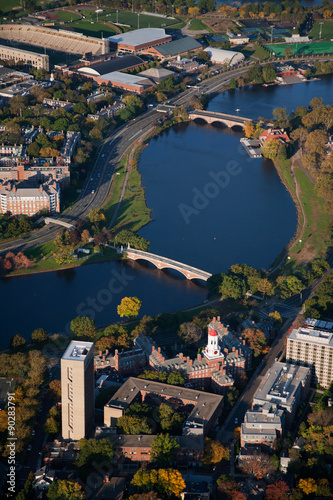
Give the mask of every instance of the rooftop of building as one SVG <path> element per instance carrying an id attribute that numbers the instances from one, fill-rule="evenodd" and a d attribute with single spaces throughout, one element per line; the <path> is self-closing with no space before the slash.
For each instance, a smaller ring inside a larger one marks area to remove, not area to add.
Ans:
<path id="1" fill-rule="evenodd" d="M 125 73 L 115 71 L 113 72 L 101 75 L 101 79 L 107 80 L 111 83 L 115 83 L 137 87 L 145 86 L 148 87 L 153 85 L 149 79 L 142 77 Z"/>
<path id="2" fill-rule="evenodd" d="M 154 80 L 160 80 L 168 77 L 174 74 L 174 72 L 164 68 L 160 67 L 153 67 L 155 68 L 150 68 L 139 73 L 140 76 L 147 77 Z"/>
<path id="3" fill-rule="evenodd" d="M 36 52 L 24 50 L 17 48 L 11 47 L 13 46 L 0 45 L 0 50 L 6 49 L 19 53 L 23 55 L 25 54 L 28 55 L 32 55 L 44 58 L 44 59 L 48 59 L 49 57 L 48 55 L 42 54 Z"/>
<path id="4" fill-rule="evenodd" d="M 307 318 L 305 321 L 306 324 L 308 328 L 316 329 L 321 330 L 326 330 L 330 331 L 333 330 L 333 322 L 331 321 L 324 321 L 312 318 Z"/>
<path id="5" fill-rule="evenodd" d="M 110 407 L 119 408 L 125 410 L 135 399 L 138 394 L 142 391 L 162 397 L 173 398 L 176 400 L 184 400 L 191 401 L 195 406 L 191 413 L 187 418 L 187 422 L 193 422 L 197 423 L 204 422 L 208 422 L 223 400 L 223 397 L 219 395 L 171 385 L 153 381 L 130 377 L 120 388 L 105 406 Z"/>
<path id="6" fill-rule="evenodd" d="M 65 352 L 62 357 L 62 360 L 84 361 L 87 355 L 94 346 L 94 342 L 75 341 L 71 341 Z"/>
<path id="7" fill-rule="evenodd" d="M 194 50 L 201 48 L 201 44 L 193 38 L 188 36 L 180 39 L 171 41 L 163 44 L 155 48 L 162 56 L 167 57 L 175 56 L 182 53 L 189 51 Z"/>
<path id="8" fill-rule="evenodd" d="M 288 340 L 301 340 L 310 343 L 325 345 L 333 347 L 333 333 L 328 331 L 311 328 L 301 327 L 297 329 L 293 329 L 288 338 Z"/>
<path id="9" fill-rule="evenodd" d="M 273 426 L 269 428 L 261 428 L 248 426 L 244 423 L 242 423 L 241 426 L 241 432 L 243 436 L 246 435 L 253 435 L 262 437 L 263 436 L 271 436 L 276 437 L 277 431 L 277 429 Z"/>
<path id="10" fill-rule="evenodd" d="M 113 72 L 118 71 L 124 70 L 131 67 L 139 65 L 144 64 L 144 62 L 140 57 L 132 55 L 125 55 L 127 56 L 113 58 L 106 61 L 90 65 L 80 67 L 77 71 L 87 74 L 94 75 L 102 75 Z"/>
<path id="11" fill-rule="evenodd" d="M 304 385 L 304 381 L 310 375 L 310 368 L 279 362 L 275 362 L 260 385 L 255 394 L 253 399 L 255 404 L 259 401 L 264 401 L 277 403 L 291 406 L 293 402 L 296 392 L 300 385 Z"/>
<path id="12" fill-rule="evenodd" d="M 152 43 L 163 38 L 167 36 L 165 30 L 161 28 L 143 28 L 115 35 L 108 38 L 110 42 L 120 44 L 125 44 L 131 46 L 138 46 L 143 44 Z"/>
<path id="13" fill-rule="evenodd" d="M 29 181 L 22 182 L 18 184 L 14 185 L 9 181 L 0 185 L 0 195 L 5 196 L 18 200 L 19 199 L 25 200 L 23 199 L 46 197 L 51 194 L 55 194 L 58 190 L 56 182 L 45 183 L 40 185 L 41 186 L 36 186 L 33 184 L 30 185 Z"/>
<path id="14" fill-rule="evenodd" d="M 273 405 L 269 403 L 265 403 L 261 408 L 250 409 L 245 413 L 244 422 L 246 424 L 250 427 L 252 425 L 271 423 L 274 424 L 279 424 L 282 422 L 285 411 L 281 407 L 280 409 L 277 405 Z"/>

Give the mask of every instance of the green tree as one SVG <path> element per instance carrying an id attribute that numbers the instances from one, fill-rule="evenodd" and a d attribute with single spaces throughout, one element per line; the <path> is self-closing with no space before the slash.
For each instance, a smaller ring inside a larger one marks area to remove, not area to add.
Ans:
<path id="1" fill-rule="evenodd" d="M 174 371 L 170 373 L 169 373 L 167 377 L 167 383 L 171 385 L 182 386 L 184 386 L 185 380 L 184 374 L 183 376 L 182 373 L 178 371 Z"/>
<path id="2" fill-rule="evenodd" d="M 31 334 L 31 342 L 34 343 L 39 343 L 48 340 L 48 335 L 46 331 L 42 328 L 36 328 Z"/>
<path id="3" fill-rule="evenodd" d="M 121 301 L 120 305 L 117 306 L 117 312 L 120 317 L 124 317 L 125 316 L 129 318 L 134 318 L 138 316 L 142 303 L 137 297 L 124 297 Z"/>
<path id="4" fill-rule="evenodd" d="M 60 423 L 56 421 L 57 420 L 53 417 L 48 417 L 44 425 L 44 432 L 50 434 L 56 434 L 59 432 L 60 428 Z"/>
<path id="5" fill-rule="evenodd" d="M 75 464 L 79 469 L 81 477 L 87 477 L 92 468 L 92 463 L 110 462 L 110 461 L 114 454 L 114 450 L 113 445 L 108 438 L 104 438 L 100 439 L 82 439 L 78 442 L 80 449 L 77 460 L 76 459 Z"/>
<path id="6" fill-rule="evenodd" d="M 33 483 L 35 478 L 33 473 L 31 470 L 25 482 L 23 489 L 17 494 L 16 499 L 17 500 L 29 500 L 33 499 L 34 495 L 34 490 Z"/>
<path id="7" fill-rule="evenodd" d="M 157 434 L 154 438 L 151 444 L 151 456 L 152 460 L 157 462 L 160 465 L 167 465 L 173 461 L 180 447 L 175 438 L 171 438 L 169 434 Z"/>
<path id="8" fill-rule="evenodd" d="M 264 81 L 268 83 L 269 82 L 274 82 L 276 79 L 276 72 L 274 68 L 271 64 L 267 64 L 263 67 L 263 71 L 262 72 Z"/>
<path id="9" fill-rule="evenodd" d="M 84 500 L 85 494 L 81 487 L 78 483 L 70 481 L 64 480 L 55 480 L 51 485 L 48 490 L 46 495 L 49 500 Z"/>
<path id="10" fill-rule="evenodd" d="M 161 469 L 155 470 L 157 469 L 149 470 L 141 469 L 137 471 L 132 480 L 131 484 L 144 491 L 148 491 L 155 490 L 162 495 L 168 498 L 173 496 L 179 497 L 185 487 L 185 483 L 180 472 L 172 469 Z"/>
<path id="11" fill-rule="evenodd" d="M 237 276 L 233 276 L 223 275 L 222 282 L 219 288 L 219 292 L 220 292 L 223 299 L 227 299 L 231 298 L 237 300 L 245 296 L 246 288 L 245 281 Z"/>
<path id="12" fill-rule="evenodd" d="M 94 336 L 96 332 L 96 328 L 95 321 L 90 319 L 89 317 L 83 316 L 79 316 L 72 320 L 70 324 L 70 328 L 72 332 L 73 333 L 79 337 L 86 337 L 90 338 L 94 337 Z"/>
<path id="13" fill-rule="evenodd" d="M 237 88 L 237 84 L 235 79 L 233 76 L 230 80 L 229 85 L 229 89 L 235 89 Z"/>
<path id="14" fill-rule="evenodd" d="M 125 434 L 131 435 L 146 434 L 152 434 L 152 429 L 148 423 L 147 418 L 136 415 L 125 415 L 117 419 L 117 426 L 120 431 Z"/>

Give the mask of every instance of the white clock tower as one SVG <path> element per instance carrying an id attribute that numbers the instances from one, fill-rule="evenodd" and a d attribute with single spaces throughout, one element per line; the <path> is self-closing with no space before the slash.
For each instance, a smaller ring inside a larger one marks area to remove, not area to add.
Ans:
<path id="1" fill-rule="evenodd" d="M 217 332 L 213 329 L 208 331 L 208 343 L 204 352 L 205 357 L 209 360 L 217 359 L 218 358 L 224 357 L 220 350 L 219 344 L 218 340 L 219 340 Z"/>

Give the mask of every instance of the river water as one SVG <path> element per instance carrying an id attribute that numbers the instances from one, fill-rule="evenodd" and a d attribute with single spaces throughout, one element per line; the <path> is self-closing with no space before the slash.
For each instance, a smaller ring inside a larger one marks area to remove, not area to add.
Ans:
<path id="1" fill-rule="evenodd" d="M 139 165 L 148 205 L 152 210 L 153 221 L 139 232 L 151 240 L 151 251 L 186 263 L 210 272 L 226 271 L 231 264 L 244 262 L 260 268 L 269 266 L 293 235 L 296 228 L 296 211 L 288 193 L 282 184 L 271 162 L 262 160 L 250 160 L 239 144 L 241 133 L 197 124 L 181 124 L 162 134 L 144 150 Z M 0 348 L 7 347 L 11 336 L 19 332 L 27 338 L 35 328 L 42 327 L 51 333 L 68 331 L 70 320 L 79 315 L 87 315 L 94 318 L 99 327 L 120 320 L 115 309 L 123 296 L 138 296 L 143 302 L 141 314 L 155 314 L 193 306 L 205 300 L 207 293 L 206 289 L 172 272 L 159 271 L 137 263 L 109 262 L 58 272 L 53 272 L 0 280 L 1 311 Z M 240 108 L 239 115 L 255 118 L 261 116 L 270 118 L 272 109 L 282 105 L 290 111 L 298 105 L 307 105 L 314 96 L 322 97 L 327 104 L 332 102 L 332 78 L 326 78 L 319 81 L 283 87 L 254 87 L 223 94 L 211 101 L 208 109 L 230 113 Z"/>

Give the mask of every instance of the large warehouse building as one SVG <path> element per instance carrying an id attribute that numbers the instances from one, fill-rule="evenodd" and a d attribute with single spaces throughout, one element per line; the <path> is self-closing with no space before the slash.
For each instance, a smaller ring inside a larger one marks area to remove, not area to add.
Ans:
<path id="1" fill-rule="evenodd" d="M 207 48 L 203 50 L 209 54 L 213 63 L 220 64 L 226 64 L 229 66 L 233 66 L 241 62 L 245 59 L 244 55 L 242 53 L 233 51 L 215 48 L 211 47 L 207 47 Z"/>
<path id="2" fill-rule="evenodd" d="M 38 69 L 43 69 L 49 72 L 49 56 L 47 55 L 37 53 L 19 49 L 6 46 L 0 44 L 0 59 L 4 61 L 8 60 L 13 61 L 16 63 L 23 63 L 34 67 Z"/>
<path id="3" fill-rule="evenodd" d="M 109 37 L 110 46 L 120 51 L 127 52 L 139 52 L 145 49 L 171 41 L 172 39 L 171 35 L 167 35 L 164 29 L 160 28 L 144 28 L 116 35 Z"/>
<path id="4" fill-rule="evenodd" d="M 163 60 L 178 56 L 178 55 L 187 54 L 192 52 L 196 52 L 202 49 L 201 45 L 198 41 L 191 37 L 188 36 L 175 40 L 156 46 L 151 47 L 146 49 L 141 52 L 148 55 L 156 56 L 158 59 Z"/>
<path id="5" fill-rule="evenodd" d="M 83 34 L 62 30 L 58 30 L 28 25 L 14 25 L 6 24 L 0 26 L 0 39 L 4 39 L 60 51 L 63 52 L 82 55 L 88 54 L 97 55 L 105 54 L 109 52 L 109 43 L 108 39 L 102 39 L 84 36 Z"/>

